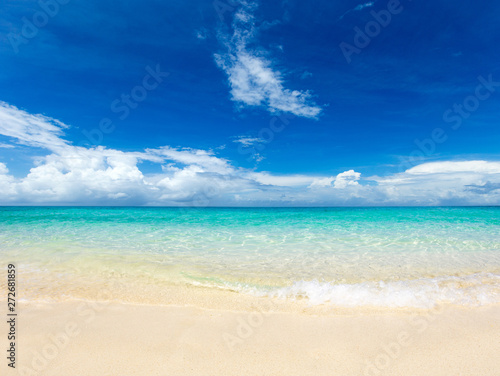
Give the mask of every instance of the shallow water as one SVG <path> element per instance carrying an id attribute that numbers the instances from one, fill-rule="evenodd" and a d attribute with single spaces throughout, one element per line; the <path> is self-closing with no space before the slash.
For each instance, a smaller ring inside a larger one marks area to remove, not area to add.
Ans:
<path id="1" fill-rule="evenodd" d="M 244 294 L 278 297 L 284 299 L 306 299 L 312 304 L 331 304 L 340 306 L 427 307 L 443 302 L 461 305 L 476 306 L 500 302 L 500 208 L 186 208 L 117 208 L 109 207 L 87 208 L 65 207 L 3 207 L 0 211 L 0 260 L 5 266 L 9 261 L 17 264 L 26 299 L 41 299 L 49 297 L 77 298 L 85 296 L 85 289 L 115 280 L 128 280 L 144 287 L 141 291 L 153 291 L 165 285 L 183 285 L 232 290 Z"/>

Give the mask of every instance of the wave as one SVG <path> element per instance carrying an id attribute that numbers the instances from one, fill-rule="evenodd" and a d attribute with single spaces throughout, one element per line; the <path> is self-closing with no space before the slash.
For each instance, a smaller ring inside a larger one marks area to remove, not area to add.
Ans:
<path id="1" fill-rule="evenodd" d="M 307 300 L 309 304 L 314 305 L 329 304 L 344 307 L 356 307 L 419 308 L 430 309 L 439 304 L 447 304 L 474 307 L 500 303 L 500 275 L 491 273 L 479 273 L 466 276 L 443 276 L 401 281 L 369 281 L 352 284 L 330 282 L 310 281 L 296 281 L 292 285 L 283 287 L 262 287 L 231 283 L 218 283 L 209 285 L 204 283 L 193 283 L 199 286 L 214 287 L 264 297 L 292 300 Z"/>

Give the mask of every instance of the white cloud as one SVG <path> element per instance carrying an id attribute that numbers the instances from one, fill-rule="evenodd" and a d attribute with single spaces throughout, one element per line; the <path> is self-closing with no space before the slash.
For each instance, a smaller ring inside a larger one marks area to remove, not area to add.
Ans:
<path id="1" fill-rule="evenodd" d="M 310 185 L 315 179 L 315 177 L 304 175 L 274 175 L 267 172 L 250 172 L 245 175 L 254 181 L 264 185 L 284 187 L 301 187 Z"/>
<path id="2" fill-rule="evenodd" d="M 291 90 L 284 87 L 282 74 L 274 68 L 272 60 L 267 57 L 267 53 L 259 49 L 249 47 L 256 39 L 257 28 L 253 12 L 256 6 L 252 4 L 243 3 L 242 7 L 235 13 L 233 24 L 233 34 L 230 36 L 219 32 L 219 39 L 225 50 L 222 54 L 214 54 L 215 61 L 220 68 L 224 70 L 228 77 L 231 88 L 232 100 L 250 106 L 264 106 L 271 112 L 288 112 L 300 117 L 317 118 L 322 109 L 312 101 L 310 93 L 306 91 Z"/>
<path id="3" fill-rule="evenodd" d="M 328 187 L 329 187 L 335 179 L 335 177 L 327 177 L 323 178 L 318 178 L 314 179 L 312 183 L 307 187 L 309 188 Z"/>
<path id="4" fill-rule="evenodd" d="M 4 163 L 0 163 L 0 175 L 6 175 L 9 171 L 5 164 Z"/>
<path id="5" fill-rule="evenodd" d="M 134 153 L 127 153 L 116 150 L 100 148 L 88 149 L 77 147 L 69 147 L 60 151 L 38 159 L 36 167 L 32 168 L 26 177 L 16 181 L 15 185 L 20 199 L 27 198 L 34 202 L 49 202 L 100 201 L 110 198 L 117 198 L 116 194 L 122 192 L 130 192 L 137 197 L 145 187 L 144 176 L 137 166 L 139 159 Z"/>
<path id="6" fill-rule="evenodd" d="M 255 137 L 243 136 L 239 136 L 232 142 L 239 143 L 238 151 L 243 154 L 247 154 L 251 153 L 248 160 L 253 159 L 257 164 L 266 158 L 258 152 L 264 149 L 263 144 L 269 142 L 261 138 Z"/>
<path id="7" fill-rule="evenodd" d="M 335 177 L 331 177 L 317 178 L 313 180 L 309 187 L 310 188 L 331 187 L 333 182 L 333 187 L 337 189 L 342 189 L 346 188 L 350 186 L 359 186 L 358 180 L 360 179 L 361 173 L 356 172 L 353 170 L 349 170 L 344 172 L 340 173 Z"/>
<path id="8" fill-rule="evenodd" d="M 208 32 L 207 31 L 205 28 L 202 28 L 195 31 L 196 38 L 200 40 L 205 40 L 207 37 Z"/>
<path id="9" fill-rule="evenodd" d="M 411 175 L 436 174 L 443 173 L 443 174 L 464 172 L 466 173 L 470 172 L 481 173 L 496 174 L 500 173 L 500 162 L 472 161 L 464 161 L 452 162 L 446 161 L 448 162 L 435 162 L 422 164 L 409 169 L 406 172 Z"/>
<path id="10" fill-rule="evenodd" d="M 235 143 L 239 143 L 245 146 L 251 146 L 251 145 L 264 143 L 266 142 L 264 139 L 252 137 L 243 136 L 240 136 L 236 139 L 232 141 Z"/>
<path id="11" fill-rule="evenodd" d="M 12 176 L 8 175 L 9 171 L 6 165 L 0 162 L 0 204 L 2 201 L 6 202 L 10 200 L 17 195 L 14 186 L 14 179 Z"/>
<path id="12" fill-rule="evenodd" d="M 0 162 L 0 204 L 63 204 L 198 205 L 453 205 L 498 205 L 500 201 L 500 162 L 479 160 L 434 162 L 421 164 L 400 173 L 383 176 L 362 177 L 360 173 L 353 170 L 341 172 L 334 176 L 313 176 L 298 174 L 277 175 L 273 173 L 235 167 L 231 161 L 218 156 L 212 151 L 187 148 L 181 149 L 167 146 L 136 152 L 127 152 L 102 147 L 90 148 L 74 146 L 63 138 L 66 125 L 45 116 L 31 114 L 0 102 L 0 134 L 10 137 L 15 142 L 38 148 L 44 148 L 50 154 L 35 158 L 33 167 L 24 177 L 14 177 L 4 162 Z M 145 174 L 140 167 L 144 160 L 162 167 L 161 172 L 156 174 Z"/>
<path id="13" fill-rule="evenodd" d="M 358 181 L 360 178 L 361 174 L 353 170 L 349 170 L 342 173 L 339 173 L 336 177 L 334 183 L 334 187 L 340 189 L 345 188 L 349 186 L 352 186 L 359 185 Z"/>
<path id="14" fill-rule="evenodd" d="M 4 102 L 0 101 L 0 134 L 12 138 L 16 139 L 18 143 L 25 145 L 45 148 L 50 150 L 54 150 L 67 145 L 67 142 L 60 138 L 63 134 L 63 129 L 69 127 L 59 121 L 42 115 L 32 115 L 26 112 Z"/>
<path id="15" fill-rule="evenodd" d="M 500 190 L 489 190 L 484 193 L 476 188 L 484 186 L 493 186 L 500 183 L 500 163 L 496 162 L 477 160 L 471 161 L 453 161 L 424 163 L 409 169 L 404 172 L 385 177 L 376 177 L 372 178 L 378 183 L 379 190 L 385 192 L 395 201 L 408 201 L 418 204 L 437 205 L 452 204 L 463 205 L 461 204 L 496 205 L 500 204 Z"/>
<path id="16" fill-rule="evenodd" d="M 372 7 L 374 4 L 374 2 L 368 2 L 366 3 L 357 5 L 353 10 L 356 11 L 358 11 L 368 7 Z"/>
<path id="17" fill-rule="evenodd" d="M 213 152 L 209 151 L 187 148 L 179 150 L 168 146 L 165 146 L 158 149 L 146 149 L 146 155 L 148 156 L 143 159 L 149 159 L 151 158 L 156 161 L 171 160 L 186 165 L 192 165 L 200 167 L 204 172 L 212 172 L 224 174 L 234 170 L 227 160 L 216 157 Z"/>
<path id="18" fill-rule="evenodd" d="M 355 11 L 359 11 L 363 9 L 368 7 L 372 7 L 375 3 L 376 2 L 369 2 L 365 3 L 359 4 L 357 6 L 351 9 L 350 9 L 344 13 L 338 18 L 336 22 L 340 21 L 341 20 L 349 13 Z"/>

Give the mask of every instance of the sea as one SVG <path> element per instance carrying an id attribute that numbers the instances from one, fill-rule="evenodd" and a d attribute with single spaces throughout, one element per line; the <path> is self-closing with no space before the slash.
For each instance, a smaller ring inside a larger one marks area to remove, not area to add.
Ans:
<path id="1" fill-rule="evenodd" d="M 224 291 L 231 293 L 318 305 L 345 307 L 431 308 L 441 304 L 475 307 L 500 303 L 500 207 L 367 207 L 345 208 L 223 208 L 129 207 L 0 207 L 0 265 L 5 271 L 10 263 L 16 266 L 19 299 L 26 301 L 52 301 L 95 298 L 133 301 L 144 301 L 146 295 L 156 296 L 151 302 L 161 304 L 166 297 L 156 293 L 179 286 L 201 291 Z M 3 278 L 0 287 L 6 292 L 7 278 Z"/>

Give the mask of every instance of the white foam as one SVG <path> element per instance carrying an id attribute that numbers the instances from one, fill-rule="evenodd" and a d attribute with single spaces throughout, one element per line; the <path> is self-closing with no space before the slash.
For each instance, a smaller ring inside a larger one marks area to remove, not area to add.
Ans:
<path id="1" fill-rule="evenodd" d="M 279 288 L 262 288 L 230 284 L 218 285 L 219 288 L 229 289 L 260 296 L 267 296 L 289 300 L 304 299 L 308 300 L 311 305 L 330 304 L 345 307 L 379 307 L 402 308 L 408 307 L 417 308 L 432 308 L 439 304 L 449 304 L 465 306 L 480 306 L 492 304 L 500 304 L 500 275 L 489 273 L 479 273 L 462 277 L 446 276 L 400 281 L 370 281 L 353 284 L 339 284 L 334 282 L 304 281 L 297 281 L 290 286 Z"/>
<path id="2" fill-rule="evenodd" d="M 363 306 L 431 308 L 440 303 L 444 303 L 468 306 L 479 306 L 500 303 L 500 275 L 486 274 L 476 274 L 464 277 L 448 277 L 426 278 L 405 281 L 377 282 L 366 282 L 355 284 L 336 284 L 331 282 L 303 281 L 296 282 L 291 286 L 277 289 L 269 292 L 269 296 L 288 299 L 307 298 L 312 305 L 329 303 L 340 306 L 349 307 Z"/>

